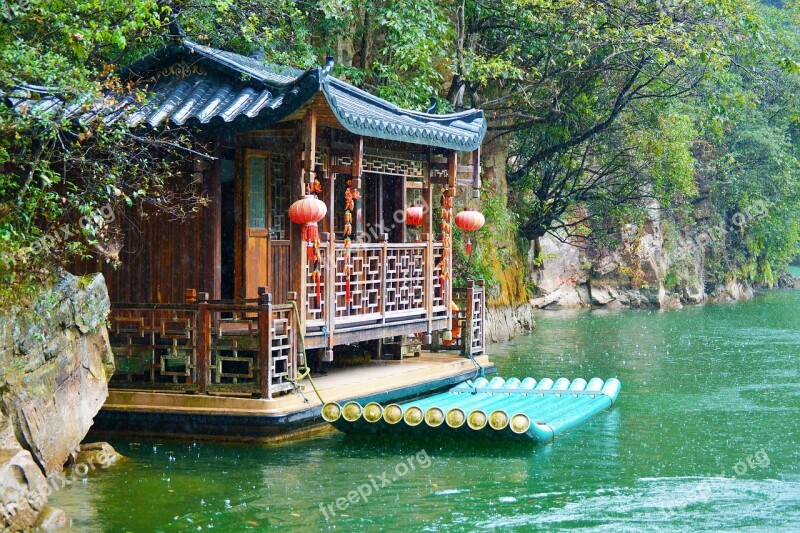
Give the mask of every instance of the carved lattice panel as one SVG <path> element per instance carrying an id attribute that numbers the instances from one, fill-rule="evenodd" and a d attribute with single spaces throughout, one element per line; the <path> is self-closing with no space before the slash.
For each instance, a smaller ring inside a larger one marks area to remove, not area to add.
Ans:
<path id="1" fill-rule="evenodd" d="M 432 285 L 433 283 L 433 307 L 436 308 L 445 305 L 444 292 L 444 285 L 442 278 L 442 270 L 440 266 L 443 252 L 443 245 L 440 243 L 435 243 L 433 249 L 434 264 Z"/>
<path id="2" fill-rule="evenodd" d="M 276 155 L 272 155 L 270 162 L 270 176 L 271 180 L 270 187 L 271 195 L 270 218 L 270 239 L 281 240 L 288 239 L 287 224 L 287 215 L 289 207 L 289 194 L 291 189 L 288 178 L 287 160 L 284 156 Z"/>
<path id="3" fill-rule="evenodd" d="M 365 172 L 374 172 L 388 175 L 405 176 L 409 178 L 415 178 L 424 179 L 427 169 L 427 162 L 419 160 L 394 158 L 369 154 L 365 154 L 362 163 L 362 170 Z"/>
<path id="4" fill-rule="evenodd" d="M 333 164 L 343 166 L 351 166 L 353 160 L 351 156 L 338 155 L 333 157 Z"/>
<path id="5" fill-rule="evenodd" d="M 483 352 L 484 334 L 484 312 L 485 306 L 484 301 L 485 295 L 483 287 L 475 287 L 471 304 L 472 306 L 471 341 L 470 353 L 474 354 Z"/>
<path id="6" fill-rule="evenodd" d="M 310 264 L 307 261 L 306 270 L 306 297 L 307 301 L 306 308 L 307 312 L 306 316 L 308 321 L 321 321 L 325 319 L 326 304 L 325 300 L 327 263 L 327 243 L 322 243 L 317 252 L 319 259 L 318 263 Z M 317 267 L 319 272 L 318 284 L 314 274 L 314 267 Z"/>
<path id="7" fill-rule="evenodd" d="M 271 355 L 272 359 L 271 378 L 271 388 L 279 390 L 289 388 L 291 385 L 287 380 L 295 376 L 294 337 L 294 311 L 290 306 L 280 309 L 273 309 L 271 330 Z"/>
<path id="8" fill-rule="evenodd" d="M 425 278 L 424 273 L 425 245 L 416 247 L 410 248 L 391 249 L 387 250 L 385 269 L 386 282 L 385 309 L 387 313 L 398 311 L 407 311 L 425 308 Z"/>
<path id="9" fill-rule="evenodd" d="M 346 254 L 343 248 L 337 249 L 335 281 L 336 301 L 336 317 L 362 316 L 380 313 L 381 297 L 381 277 L 383 272 L 382 257 L 382 246 L 376 245 L 362 248 L 350 248 L 350 274 L 346 276 Z M 349 276 L 350 301 L 347 300 L 347 280 Z"/>
<path id="10" fill-rule="evenodd" d="M 116 368 L 112 381 L 116 384 L 147 383 L 151 385 L 164 384 L 185 384 L 193 381 L 196 365 L 195 337 L 196 325 L 196 314 L 192 310 L 113 309 L 110 318 L 111 326 L 109 334 L 112 350 L 115 356 Z"/>
<path id="11" fill-rule="evenodd" d="M 326 172 L 328 168 L 329 153 L 328 155 L 328 147 L 320 146 L 323 141 L 319 138 L 318 142 L 314 160 L 315 166 L 321 166 Z"/>
<path id="12" fill-rule="evenodd" d="M 260 338 L 257 321 L 243 313 L 235 313 L 235 317 L 215 320 L 217 325 L 211 332 L 210 358 L 211 384 L 217 388 L 240 388 L 232 386 L 243 384 L 253 387 L 258 383 L 259 368 Z"/>

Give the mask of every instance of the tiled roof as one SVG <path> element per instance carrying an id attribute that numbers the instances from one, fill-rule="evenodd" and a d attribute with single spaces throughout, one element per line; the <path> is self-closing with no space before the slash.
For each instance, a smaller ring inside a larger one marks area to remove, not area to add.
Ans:
<path id="1" fill-rule="evenodd" d="M 63 109 L 67 118 L 85 120 L 98 117 L 108 124 L 124 118 L 130 126 L 156 128 L 174 125 L 213 131 L 227 130 L 244 131 L 267 127 L 287 116 L 322 91 L 335 115 L 345 129 L 359 135 L 465 151 L 473 150 L 479 146 L 486 131 L 486 123 L 483 111 L 473 110 L 444 115 L 437 115 L 406 110 L 330 76 L 333 62 L 304 71 L 264 63 L 253 58 L 184 41 L 182 46 L 164 49 L 122 71 L 123 76 L 134 81 L 147 95 L 143 101 L 130 96 L 120 98 L 108 97 L 103 102 L 78 103 L 65 106 L 62 100 L 45 89 L 31 86 L 22 87 L 2 96 L 8 105 L 30 112 L 45 113 Z"/>

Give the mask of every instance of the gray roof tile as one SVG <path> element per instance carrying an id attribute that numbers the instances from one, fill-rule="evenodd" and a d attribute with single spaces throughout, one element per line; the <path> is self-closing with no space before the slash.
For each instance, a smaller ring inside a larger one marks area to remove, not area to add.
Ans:
<path id="1" fill-rule="evenodd" d="M 147 95 L 143 102 L 129 95 L 97 102 L 87 106 L 85 101 L 66 106 L 61 99 L 41 87 L 27 86 L 0 96 L 6 104 L 20 110 L 27 105 L 27 112 L 38 113 L 63 112 L 66 119 L 91 120 L 101 117 L 108 125 L 124 117 L 130 126 L 167 127 L 171 125 L 192 127 L 213 132 L 221 128 L 243 131 L 267 127 L 290 114 L 321 91 L 341 125 L 353 134 L 464 151 L 474 150 L 479 146 L 486 132 L 486 121 L 482 110 L 471 110 L 444 115 L 438 115 L 404 109 L 331 76 L 332 63 L 305 71 L 263 63 L 253 58 L 185 41 L 182 46 L 166 49 L 125 69 L 123 75 L 134 80 L 146 80 Z"/>

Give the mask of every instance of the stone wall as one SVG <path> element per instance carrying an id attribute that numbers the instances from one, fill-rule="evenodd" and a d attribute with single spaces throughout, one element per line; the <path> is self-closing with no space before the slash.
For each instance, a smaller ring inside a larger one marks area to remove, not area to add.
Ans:
<path id="1" fill-rule="evenodd" d="M 0 310 L 0 507 L 0 526 L 11 531 L 30 529 L 44 508 L 49 488 L 47 477 L 60 473 L 85 436 L 108 394 L 107 383 L 114 369 L 105 323 L 110 305 L 104 279 L 100 274 L 80 278 L 64 273 L 59 281 L 44 290 L 31 307 Z"/>

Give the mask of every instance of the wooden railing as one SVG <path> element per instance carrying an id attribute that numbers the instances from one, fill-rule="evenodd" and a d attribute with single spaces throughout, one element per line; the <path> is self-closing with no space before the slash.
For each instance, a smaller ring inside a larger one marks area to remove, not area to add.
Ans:
<path id="1" fill-rule="evenodd" d="M 306 329 L 308 335 L 321 334 L 323 326 L 327 335 L 333 334 L 335 330 L 365 325 L 385 324 L 407 319 L 441 318 L 447 315 L 447 280 L 441 280 L 439 265 L 444 245 L 435 242 L 412 243 L 353 243 L 348 250 L 340 243 L 335 244 L 335 259 L 330 260 L 330 242 L 321 243 L 318 253 L 319 261 L 313 264 L 318 268 L 319 275 L 310 267 L 306 267 Z"/>
<path id="2" fill-rule="evenodd" d="M 465 355 L 475 355 L 484 353 L 485 345 L 485 293 L 484 280 L 480 280 L 476 283 L 472 280 L 467 280 L 467 287 L 453 288 L 453 300 L 459 308 L 456 318 L 461 334 L 455 345 Z"/>
<path id="3" fill-rule="evenodd" d="M 110 386 L 146 389 L 184 390 L 201 393 L 236 393 L 271 398 L 275 393 L 291 389 L 297 374 L 297 325 L 292 293 L 287 304 L 272 304 L 271 294 L 262 288 L 258 299 L 239 301 L 207 301 L 207 294 L 187 290 L 187 302 L 183 304 L 119 304 L 111 307 L 109 338 L 118 365 Z"/>

